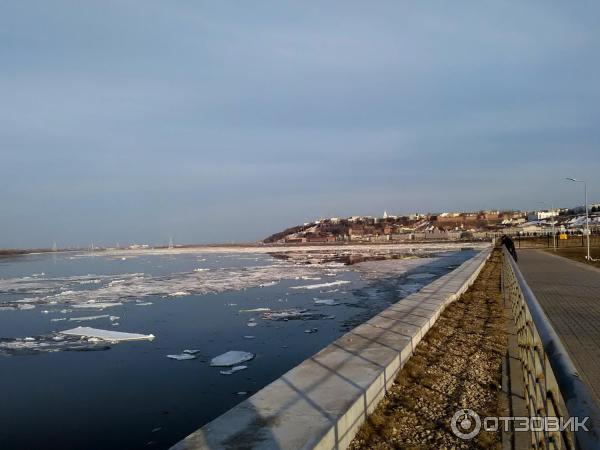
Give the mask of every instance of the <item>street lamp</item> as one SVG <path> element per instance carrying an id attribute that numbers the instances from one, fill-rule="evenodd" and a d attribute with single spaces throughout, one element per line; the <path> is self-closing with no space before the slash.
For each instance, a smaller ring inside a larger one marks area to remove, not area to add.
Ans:
<path id="1" fill-rule="evenodd" d="M 555 221 L 554 216 L 550 216 L 552 227 L 553 247 L 554 251 L 556 251 L 556 244 L 555 225 Z M 538 203 L 545 205 L 550 206 L 550 213 L 554 215 L 554 206 L 542 201 Z"/>
<path id="2" fill-rule="evenodd" d="M 587 238 L 587 254 L 586 259 L 591 261 L 590 250 L 590 233 L 589 229 L 588 208 L 587 185 L 585 181 L 572 178 L 566 178 L 566 180 L 570 181 L 584 184 L 585 200 L 586 227 L 585 231 Z"/>

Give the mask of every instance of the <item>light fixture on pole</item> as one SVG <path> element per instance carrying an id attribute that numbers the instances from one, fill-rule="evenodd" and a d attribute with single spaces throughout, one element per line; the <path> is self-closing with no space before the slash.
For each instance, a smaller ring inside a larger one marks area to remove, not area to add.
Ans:
<path id="1" fill-rule="evenodd" d="M 587 184 L 584 180 L 580 180 L 572 178 L 566 178 L 566 180 L 570 181 L 584 184 L 585 200 L 585 208 L 586 224 L 585 233 L 587 237 L 587 254 L 586 259 L 591 261 L 590 250 L 590 232 L 589 228 L 588 207 Z"/>

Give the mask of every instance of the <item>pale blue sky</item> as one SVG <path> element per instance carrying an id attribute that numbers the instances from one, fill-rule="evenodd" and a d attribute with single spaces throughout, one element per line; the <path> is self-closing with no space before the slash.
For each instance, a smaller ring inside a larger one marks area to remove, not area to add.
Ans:
<path id="1" fill-rule="evenodd" d="M 166 243 L 171 234 L 179 244 L 256 240 L 282 228 L 322 216 L 393 213 L 492 208 L 536 208 L 541 200 L 561 205 L 582 204 L 582 187 L 560 181 L 567 175 L 590 181 L 590 199 L 600 201 L 600 188 L 594 177 L 600 170 L 600 4 L 596 2 L 504 1 L 439 2 L 365 1 L 120 1 L 2 0 L 0 10 L 0 247 L 102 244 L 137 242 Z"/>

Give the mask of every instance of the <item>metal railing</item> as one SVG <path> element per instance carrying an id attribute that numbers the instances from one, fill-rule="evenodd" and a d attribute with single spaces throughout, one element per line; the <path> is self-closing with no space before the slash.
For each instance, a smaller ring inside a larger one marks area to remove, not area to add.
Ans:
<path id="1" fill-rule="evenodd" d="M 544 431 L 542 426 L 539 431 L 531 431 L 531 447 L 535 449 L 567 449 L 600 450 L 600 410 L 593 400 L 590 392 L 579 376 L 575 367 L 560 339 L 535 296 L 525 281 L 516 263 L 504 246 L 503 248 L 502 290 L 505 300 L 510 301 L 517 330 L 519 351 L 524 377 L 524 395 L 530 417 L 540 417 L 575 418 L 583 419 L 589 417 L 585 424 L 589 431 L 580 431 L 573 433 L 566 429 L 559 431 Z"/>

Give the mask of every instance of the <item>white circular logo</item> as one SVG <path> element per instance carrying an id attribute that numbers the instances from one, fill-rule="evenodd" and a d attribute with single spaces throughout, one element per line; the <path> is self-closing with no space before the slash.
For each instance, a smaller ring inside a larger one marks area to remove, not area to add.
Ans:
<path id="1" fill-rule="evenodd" d="M 481 431 L 481 419 L 477 413 L 470 409 L 463 409 L 456 411 L 451 420 L 451 427 L 454 434 L 461 439 L 468 440 L 476 436 Z"/>

